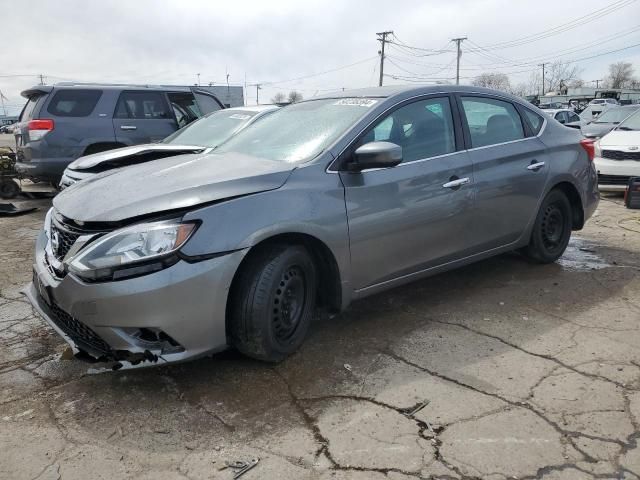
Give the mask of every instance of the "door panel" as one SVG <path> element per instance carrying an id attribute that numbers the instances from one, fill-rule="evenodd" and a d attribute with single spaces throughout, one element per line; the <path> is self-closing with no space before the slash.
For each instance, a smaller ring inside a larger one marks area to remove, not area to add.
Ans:
<path id="1" fill-rule="evenodd" d="M 114 130 L 117 141 L 127 145 L 159 142 L 177 129 L 177 125 L 173 115 L 162 92 L 152 91 L 123 91 L 119 98 L 113 120 Z"/>
<path id="2" fill-rule="evenodd" d="M 545 145 L 536 137 L 526 137 L 527 131 L 515 107 L 507 101 L 482 97 L 461 97 L 462 115 L 472 148 L 468 152 L 473 163 L 476 198 L 474 208 L 472 235 L 478 250 L 483 251 L 513 243 L 521 237 L 528 224 L 537 213 L 540 197 L 544 189 L 549 168 L 549 160 Z"/>
<path id="3" fill-rule="evenodd" d="M 425 269 L 463 255 L 468 246 L 464 232 L 471 220 L 473 201 L 473 176 L 472 165 L 466 152 L 456 150 L 452 110 L 447 96 L 420 100 L 401 106 L 379 121 L 356 142 L 352 149 L 370 141 L 390 141 L 403 147 L 403 162 L 394 168 L 364 171 L 359 173 L 341 172 L 340 176 L 345 187 L 345 196 L 349 228 L 353 284 L 357 290 Z M 444 185 L 457 180 L 460 185 Z"/>
<path id="4" fill-rule="evenodd" d="M 465 151 L 449 155 L 387 169 L 356 173 L 340 173 L 345 190 L 350 239 L 353 281 L 355 288 L 359 289 L 446 262 L 457 254 L 463 256 L 462 252 L 467 248 L 465 231 L 472 219 L 473 191 L 468 184 L 453 189 L 442 186 L 456 178 L 473 180 L 472 166 Z"/>

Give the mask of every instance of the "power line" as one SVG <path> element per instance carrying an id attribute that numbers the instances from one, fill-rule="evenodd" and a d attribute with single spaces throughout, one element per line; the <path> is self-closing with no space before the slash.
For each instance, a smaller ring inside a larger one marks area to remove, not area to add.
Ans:
<path id="1" fill-rule="evenodd" d="M 560 25 L 551 28 L 537 33 L 528 35 L 517 39 L 486 45 L 482 47 L 487 50 L 494 49 L 499 49 L 510 48 L 541 40 L 567 31 L 584 25 L 599 19 L 631 4 L 637 0 L 618 0 L 607 6 L 604 7 Z"/>

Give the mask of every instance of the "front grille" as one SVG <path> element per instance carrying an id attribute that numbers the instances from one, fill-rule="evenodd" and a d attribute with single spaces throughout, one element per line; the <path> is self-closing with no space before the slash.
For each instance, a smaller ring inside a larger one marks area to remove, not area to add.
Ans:
<path id="1" fill-rule="evenodd" d="M 62 309 L 54 302 L 51 302 L 50 308 L 51 318 L 56 325 L 82 349 L 95 353 L 99 353 L 105 355 L 110 355 L 111 349 L 108 344 L 103 340 L 90 328 L 74 318 Z"/>
<path id="2" fill-rule="evenodd" d="M 629 182 L 630 176 L 608 175 L 598 175 L 598 183 L 602 185 L 622 185 L 626 186 Z"/>
<path id="3" fill-rule="evenodd" d="M 67 226 L 66 228 L 54 220 L 51 224 L 51 233 L 52 249 L 53 253 L 58 260 L 62 261 L 77 239 L 81 236 L 82 232 L 70 230 Z"/>
<path id="4" fill-rule="evenodd" d="M 616 160 L 640 160 L 640 151 L 635 152 L 629 152 L 614 150 L 603 150 L 602 153 L 603 158 L 611 159 Z"/>

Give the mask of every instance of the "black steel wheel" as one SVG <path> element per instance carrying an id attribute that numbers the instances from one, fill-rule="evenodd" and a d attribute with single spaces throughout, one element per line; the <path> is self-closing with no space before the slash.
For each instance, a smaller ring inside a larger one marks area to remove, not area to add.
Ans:
<path id="1" fill-rule="evenodd" d="M 231 344 L 244 354 L 257 359 L 273 362 L 281 361 L 300 347 L 307 333 L 315 307 L 316 297 L 316 270 L 312 258 L 303 246 L 295 245 L 276 244 L 263 247 L 250 254 L 241 267 L 232 287 L 228 312 L 227 326 Z"/>
<path id="2" fill-rule="evenodd" d="M 19 194 L 21 190 L 19 184 L 15 181 L 9 178 L 5 178 L 0 181 L 0 198 L 7 199 L 11 199 L 15 197 Z"/>
<path id="3" fill-rule="evenodd" d="M 559 190 L 552 190 L 543 201 L 534 224 L 529 244 L 522 252 L 529 258 L 540 263 L 551 263 L 557 260 L 564 252 L 569 242 L 572 229 L 572 210 L 571 205 L 565 194 Z"/>

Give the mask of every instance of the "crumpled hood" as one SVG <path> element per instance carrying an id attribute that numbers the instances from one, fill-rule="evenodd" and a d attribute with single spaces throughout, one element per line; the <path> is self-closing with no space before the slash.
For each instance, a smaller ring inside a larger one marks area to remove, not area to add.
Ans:
<path id="1" fill-rule="evenodd" d="M 119 163 L 127 164 L 133 157 L 146 156 L 155 153 L 166 156 L 172 153 L 176 155 L 187 153 L 195 153 L 204 150 L 206 147 L 198 146 L 192 146 L 165 144 L 145 144 L 120 148 L 84 156 L 77 159 L 70 164 L 68 168 L 74 170 L 84 170 L 93 168 L 102 163 L 107 162 L 115 167 Z"/>
<path id="2" fill-rule="evenodd" d="M 587 125 L 584 125 L 581 130 L 584 136 L 591 137 L 601 137 L 607 134 L 616 125 L 608 123 L 599 124 L 595 123 L 591 123 Z"/>
<path id="3" fill-rule="evenodd" d="M 223 199 L 276 189 L 283 185 L 295 166 L 291 164 L 234 153 L 212 154 L 174 156 L 121 169 L 111 170 L 77 183 L 64 190 L 54 198 L 53 204 L 57 211 L 66 217 L 81 222 L 114 222 L 149 214 L 188 207 Z"/>
<path id="4" fill-rule="evenodd" d="M 600 139 L 600 147 L 610 146 L 633 147 L 640 147 L 640 131 L 636 131 L 614 130 L 609 133 Z"/>

